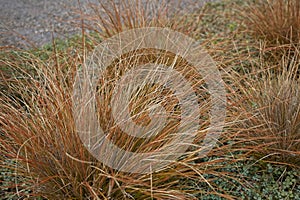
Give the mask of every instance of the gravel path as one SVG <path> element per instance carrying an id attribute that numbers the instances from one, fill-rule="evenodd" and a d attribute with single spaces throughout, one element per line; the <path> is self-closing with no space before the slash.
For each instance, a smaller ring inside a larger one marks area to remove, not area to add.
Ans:
<path id="1" fill-rule="evenodd" d="M 64 37 L 71 34 L 74 34 L 78 29 L 70 24 L 70 21 L 74 20 L 75 18 L 74 14 L 71 14 L 72 8 L 78 7 L 77 0 L 0 0 L 0 46 L 6 46 L 28 47 L 30 42 L 38 46 L 51 41 L 52 34 L 56 37 Z M 86 4 L 87 0 L 83 2 Z"/>
<path id="2" fill-rule="evenodd" d="M 63 38 L 75 33 L 79 31 L 79 29 L 71 25 L 69 21 L 74 21 L 76 15 L 71 11 L 78 7 L 78 0 L 0 0 L 0 46 L 30 47 L 30 43 L 39 46 L 48 42 L 51 41 L 52 36 Z M 191 9 L 195 8 L 195 1 L 198 7 L 202 3 L 198 0 L 168 0 L 173 3 L 180 1 L 182 6 Z M 80 3 L 85 11 L 89 2 L 96 3 L 98 0 L 80 0 Z M 100 0 L 98 1 L 104 2 L 110 0 Z M 188 5 L 192 5 L 194 6 L 189 8 Z M 202 2 L 208 0 L 203 0 Z"/>

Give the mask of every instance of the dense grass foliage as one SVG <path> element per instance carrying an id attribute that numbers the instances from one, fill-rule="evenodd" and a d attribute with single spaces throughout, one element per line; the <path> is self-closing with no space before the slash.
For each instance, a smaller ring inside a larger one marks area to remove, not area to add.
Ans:
<path id="1" fill-rule="evenodd" d="M 300 61 L 299 36 L 299 1 L 287 0 L 259 1 L 255 6 L 249 1 L 225 1 L 208 4 L 194 13 L 169 13 L 167 5 L 161 4 L 154 10 L 150 0 L 147 5 L 139 1 L 124 1 L 119 4 L 112 2 L 104 5 L 100 3 L 91 5 L 92 12 L 86 13 L 80 10 L 82 33 L 66 41 L 56 40 L 40 49 L 27 50 L 5 49 L 0 55 L 0 196 L 4 199 L 138 199 L 262 199 L 298 199 L 300 191 L 300 83 L 299 70 Z M 202 77 L 192 71 L 187 71 L 189 66 L 184 59 L 176 59 L 173 53 L 148 49 L 128 53 L 113 63 L 99 79 L 97 102 L 99 121 L 110 139 L 120 146 L 139 152 L 154 150 L 162 146 L 178 126 L 181 111 L 177 99 L 171 96 L 169 90 L 161 89 L 156 85 L 146 85 L 137 96 L 131 99 L 129 106 L 133 113 L 132 120 L 140 124 L 149 122 L 148 112 L 144 110 L 156 100 L 164 96 L 169 96 L 162 104 L 170 115 L 170 120 L 165 129 L 156 137 L 146 140 L 126 136 L 115 124 L 109 104 L 112 97 L 111 88 L 120 75 L 134 66 L 146 62 L 174 65 L 179 72 L 184 73 L 202 99 L 199 108 L 201 116 L 201 125 L 192 147 L 188 149 L 186 154 L 159 171 L 147 174 L 138 174 L 121 172 L 105 166 L 91 155 L 82 143 L 76 130 L 73 108 L 73 86 L 77 70 L 82 69 L 88 54 L 105 39 L 125 30 L 149 26 L 165 27 L 182 32 L 200 42 L 215 60 L 225 83 L 227 94 L 227 108 L 226 125 L 216 145 L 207 156 L 203 158 L 197 154 L 209 123 L 210 96 L 204 85 Z"/>

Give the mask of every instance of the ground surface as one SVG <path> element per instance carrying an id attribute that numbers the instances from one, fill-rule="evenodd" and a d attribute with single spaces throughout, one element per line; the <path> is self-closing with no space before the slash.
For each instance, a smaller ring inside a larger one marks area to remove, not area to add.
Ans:
<path id="1" fill-rule="evenodd" d="M 74 20 L 75 15 L 71 14 L 72 10 L 78 6 L 77 0 L 4 0 L 0 0 L 0 33 L 1 31 L 0 42 L 0 46 L 9 45 L 19 46 L 28 45 L 28 41 L 32 42 L 37 45 L 40 45 L 50 41 L 53 33 L 55 37 L 62 37 L 76 32 L 76 27 L 71 25 L 70 21 Z M 27 43 L 22 37 L 24 36 L 28 40 Z M 84 4 L 85 6 L 88 0 L 84 0 Z"/>
<path id="2" fill-rule="evenodd" d="M 79 8 L 78 0 L 4 0 L 0 0 L 0 46 L 11 46 L 24 47 L 24 45 L 28 47 L 30 43 L 39 46 L 48 42 L 51 41 L 52 35 L 56 37 L 65 37 L 76 32 L 80 29 L 70 22 L 75 20 L 76 16 L 73 12 L 74 10 Z M 179 3 L 188 10 L 190 10 L 202 5 L 205 0 L 200 1 L 198 0 L 169 0 L 169 4 Z M 90 2 L 95 3 L 99 2 L 106 3 L 111 0 L 79 0 L 80 4 L 84 11 L 86 11 Z M 164 0 L 156 0 L 160 2 Z"/>

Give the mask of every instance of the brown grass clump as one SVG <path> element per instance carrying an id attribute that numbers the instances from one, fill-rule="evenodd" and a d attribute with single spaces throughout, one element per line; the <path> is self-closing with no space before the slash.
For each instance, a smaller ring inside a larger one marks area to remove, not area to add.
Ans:
<path id="1" fill-rule="evenodd" d="M 76 47 L 68 48 L 63 52 L 58 51 L 54 42 L 53 51 L 42 58 L 27 52 L 17 52 L 7 57 L 1 59 L 1 71 L 8 70 L 13 72 L 2 76 L 5 90 L 0 91 L 0 131 L 1 167 L 11 173 L 1 178 L 1 187 L 7 198 L 33 198 L 39 196 L 50 199 L 194 199 L 198 196 L 207 192 L 195 188 L 195 184 L 203 183 L 208 185 L 216 195 L 231 199 L 226 193 L 219 194 L 216 189 L 218 185 L 209 183 L 213 180 L 203 178 L 202 174 L 210 174 L 228 179 L 233 176 L 229 173 L 217 171 L 226 162 L 234 162 L 223 155 L 227 153 L 226 145 L 222 145 L 224 141 L 218 141 L 219 146 L 210 153 L 218 156 L 219 158 L 200 162 L 199 148 L 209 125 L 208 112 L 211 104 L 209 95 L 202 78 L 184 59 L 178 58 L 173 53 L 148 49 L 128 53 L 111 64 L 99 79 L 99 86 L 97 90 L 97 111 L 99 124 L 103 127 L 108 138 L 120 147 L 137 152 L 153 151 L 169 143 L 176 131 L 180 122 L 181 106 L 171 90 L 154 84 L 143 85 L 136 96 L 132 96 L 127 106 L 131 111 L 131 120 L 138 124 L 143 125 L 150 123 L 148 108 L 160 102 L 166 111 L 167 119 L 166 127 L 149 139 L 134 138 L 122 132 L 114 120 L 111 111 L 110 102 L 115 81 L 119 79 L 121 75 L 135 66 L 144 63 L 157 63 L 173 66 L 189 81 L 198 97 L 200 118 L 199 122 L 201 126 L 191 147 L 184 156 L 172 161 L 158 171 L 146 174 L 138 174 L 122 172 L 109 168 L 94 158 L 82 143 L 77 132 L 73 110 L 73 85 L 77 70 L 82 69 L 88 51 L 99 43 L 99 37 L 91 35 L 87 39 L 83 28 L 83 38 Z M 154 25 L 161 26 L 161 17 L 154 18 L 154 22 L 148 23 L 142 9 L 138 9 L 140 0 L 132 7 L 122 1 L 125 9 L 118 9 L 114 2 L 110 8 L 101 5 L 108 18 L 98 18 L 98 33 L 103 37 L 108 37 L 127 29 Z M 135 163 L 131 163 L 132 167 L 138 167 Z M 81 15 L 85 19 L 89 20 L 88 16 Z"/>
<path id="2" fill-rule="evenodd" d="M 2 67 L 16 71 L 18 76 L 13 76 L 5 79 L 8 89 L 1 91 L 0 115 L 1 137 L 0 143 L 1 149 L 1 167 L 11 172 L 9 180 L 5 179 L 5 184 L 1 186 L 7 196 L 19 198 L 40 196 L 51 199 L 75 198 L 81 199 L 191 199 L 206 191 L 196 190 L 190 186 L 191 182 L 201 182 L 209 184 L 210 180 L 203 179 L 202 173 L 228 178 L 228 174 L 224 172 L 218 172 L 216 167 L 209 169 L 209 164 L 215 165 L 222 162 L 230 162 L 228 158 L 198 162 L 197 148 L 203 138 L 208 124 L 206 116 L 209 108 L 209 101 L 205 102 L 207 93 L 204 88 L 200 89 L 201 77 L 195 76 L 193 70 L 188 70 L 184 60 L 179 59 L 175 67 L 184 74 L 194 87 L 199 88 L 197 92 L 199 97 L 204 94 L 198 109 L 203 113 L 202 126 L 196 138 L 195 150 L 191 150 L 183 157 L 158 171 L 144 175 L 120 172 L 106 167 L 89 153 L 81 141 L 76 131 L 73 113 L 72 90 L 72 85 L 77 67 L 82 64 L 82 56 L 72 53 L 70 49 L 66 55 L 54 50 L 45 61 L 27 52 L 18 54 L 18 58 L 12 62 L 8 59 L 1 59 Z M 162 62 L 166 64 L 174 64 L 174 55 L 148 50 L 142 53 L 128 55 L 128 59 L 111 65 L 103 79 L 99 78 L 99 93 L 98 100 L 99 122 L 104 128 L 110 139 L 120 146 L 136 152 L 152 151 L 166 144 L 175 132 L 179 120 L 180 107 L 176 98 L 166 89 L 160 89 L 155 85 L 150 85 L 141 90 L 139 95 L 133 98 L 129 106 L 133 113 L 133 121 L 140 124 L 147 123 L 148 118 L 147 107 L 152 100 L 158 101 L 160 98 L 169 116 L 167 126 L 157 136 L 148 140 L 131 138 L 117 128 L 111 115 L 111 109 L 107 104 L 112 96 L 108 92 L 113 81 L 111 77 L 133 66 L 135 62 Z M 222 156 L 224 147 L 219 147 L 216 151 Z M 102 80 L 111 80 L 102 85 Z M 231 198 L 225 194 L 219 194 L 224 197 Z M 218 186 L 210 185 L 213 189 Z M 136 163 L 132 163 L 133 168 Z"/>
<path id="3" fill-rule="evenodd" d="M 233 105 L 230 109 L 235 109 L 236 123 L 235 122 L 237 135 L 241 144 L 241 148 L 256 156 L 265 160 L 278 163 L 290 165 L 296 167 L 300 167 L 300 89 L 299 68 L 300 62 L 298 49 L 298 55 L 284 56 L 275 64 L 262 60 L 258 63 L 253 64 L 253 68 L 251 73 L 244 75 L 238 75 L 233 79 L 236 81 L 232 89 L 234 92 L 232 96 L 234 96 Z"/>
<path id="4" fill-rule="evenodd" d="M 88 13 L 81 10 L 74 11 L 80 14 L 81 18 L 84 22 L 85 29 L 98 34 L 103 38 L 111 37 L 116 34 L 130 29 L 146 27 L 167 27 L 189 35 L 197 34 L 196 31 L 203 16 L 203 10 L 200 10 L 195 13 L 186 12 L 185 15 L 176 13 L 183 13 L 182 9 L 177 6 L 179 6 L 176 2 L 169 3 L 157 0 L 153 1 L 144 1 L 138 0 L 134 1 L 122 0 L 120 2 L 112 1 L 105 3 L 94 3 L 89 5 L 91 9 Z M 168 4 L 172 5 L 174 7 L 170 7 Z"/>
<path id="5" fill-rule="evenodd" d="M 252 3 L 245 9 L 241 9 L 243 10 L 242 14 L 247 28 L 254 36 L 258 38 L 265 39 L 270 46 L 281 44 L 281 45 L 290 44 L 295 45 L 299 44 L 300 40 L 300 2 L 297 0 L 259 0 Z"/>

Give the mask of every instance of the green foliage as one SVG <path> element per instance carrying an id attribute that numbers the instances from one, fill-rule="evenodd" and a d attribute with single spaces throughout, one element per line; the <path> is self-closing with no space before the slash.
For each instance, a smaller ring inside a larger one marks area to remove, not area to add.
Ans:
<path id="1" fill-rule="evenodd" d="M 284 167 L 273 167 L 270 165 L 268 165 L 266 172 L 261 173 L 261 175 L 257 175 L 253 174 L 253 179 L 256 178 L 260 184 L 256 184 L 250 194 L 255 199 L 262 199 L 272 197 L 271 199 L 300 199 L 300 188 L 299 171 L 293 170 L 288 170 Z"/>
<path id="2" fill-rule="evenodd" d="M 255 199 L 259 200 L 266 199 L 276 200 L 291 199 L 300 199 L 300 175 L 299 170 L 287 167 L 263 162 L 263 161 L 258 162 L 254 160 L 242 161 L 232 164 L 224 163 L 224 167 L 220 171 L 227 172 L 235 174 L 239 180 L 225 178 L 219 177 L 213 177 L 210 175 L 203 175 L 206 179 L 212 178 L 216 179 L 212 182 L 220 187 L 216 192 L 226 193 L 239 198 L 240 199 Z M 215 194 L 210 194 L 204 195 L 204 194 L 200 196 L 199 195 L 199 199 L 206 200 L 221 200 L 226 199 Z M 201 184 L 196 186 L 208 192 L 213 190 L 205 184 Z"/>

